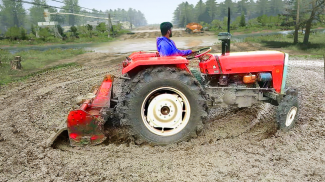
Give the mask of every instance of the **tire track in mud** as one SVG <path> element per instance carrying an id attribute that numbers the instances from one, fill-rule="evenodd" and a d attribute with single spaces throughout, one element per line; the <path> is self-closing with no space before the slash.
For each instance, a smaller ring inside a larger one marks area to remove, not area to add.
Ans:
<path id="1" fill-rule="evenodd" d="M 264 104 L 244 109 L 222 108 L 212 111 L 210 119 L 200 136 L 188 142 L 184 142 L 163 147 L 139 146 L 130 141 L 126 141 L 127 129 L 119 128 L 115 130 L 118 142 L 110 141 L 105 144 L 85 148 L 71 147 L 64 143 L 56 149 L 44 147 L 47 137 L 53 132 L 52 127 L 65 120 L 68 112 L 75 107 L 74 100 L 78 95 L 84 95 L 89 92 L 94 85 L 99 84 L 106 73 L 120 74 L 120 65 L 114 65 L 98 67 L 64 68 L 60 70 L 54 70 L 38 75 L 20 83 L 15 83 L 4 87 L 0 92 L 0 113 L 1 117 L 0 130 L 1 137 L 7 139 L 0 142 L 0 180 L 22 180 L 43 181 L 47 180 L 64 181 L 136 180 L 159 180 L 163 179 L 196 181 L 204 179 L 225 181 L 230 180 L 303 180 L 320 180 L 324 178 L 324 168 L 322 164 L 325 159 L 321 154 L 325 149 L 324 141 L 325 131 L 324 100 L 325 96 L 323 80 L 323 66 L 302 66 L 298 61 L 290 61 L 288 84 L 298 87 L 301 114 L 296 127 L 288 133 L 284 133 L 274 130 L 274 108 Z M 114 57 L 99 56 L 102 62 L 109 64 Z"/>

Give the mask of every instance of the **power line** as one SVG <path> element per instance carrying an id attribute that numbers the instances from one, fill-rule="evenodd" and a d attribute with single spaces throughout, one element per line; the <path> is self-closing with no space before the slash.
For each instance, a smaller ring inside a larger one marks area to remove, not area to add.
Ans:
<path id="1" fill-rule="evenodd" d="M 94 9 L 91 9 L 79 6 L 80 5 L 75 5 L 73 6 L 77 6 L 83 9 L 86 9 L 92 11 Z M 64 4 L 66 3 L 61 1 L 56 0 L 52 0 L 50 1 L 58 2 Z M 100 13 L 99 12 L 99 14 L 100 14 Z M 105 15 L 106 15 L 106 14 L 105 13 Z"/>
<path id="2" fill-rule="evenodd" d="M 45 4 L 41 4 L 33 2 L 26 1 L 22 0 L 11 0 L 13 1 L 22 2 L 23 3 L 35 5 L 43 6 L 44 8 L 49 7 L 55 8 L 63 10 L 65 10 L 70 11 L 67 9 L 63 8 L 50 5 Z"/>
<path id="3" fill-rule="evenodd" d="M 41 4 L 33 2 L 26 1 L 22 0 L 11 0 L 12 1 L 22 2 L 23 3 L 35 5 L 42 6 L 45 8 L 48 8 L 49 7 L 58 9 L 65 10 L 69 12 L 70 10 L 71 9 L 67 9 L 62 7 L 52 6 L 54 5 Z M 106 15 L 108 14 L 95 13 L 89 12 L 87 11 L 88 14 L 93 14 L 102 15 Z M 6 0 L 2 0 L 4 1 Z M 11 1 L 9 0 L 7 0 L 9 1 Z M 51 0 L 53 1 L 55 0 Z M 82 6 L 81 8 L 83 8 Z"/>

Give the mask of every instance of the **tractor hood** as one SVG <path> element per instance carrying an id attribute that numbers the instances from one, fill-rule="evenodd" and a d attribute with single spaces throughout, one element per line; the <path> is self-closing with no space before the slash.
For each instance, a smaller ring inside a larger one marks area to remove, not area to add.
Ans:
<path id="1" fill-rule="evenodd" d="M 275 51 L 255 51 L 253 52 L 246 52 L 230 53 L 223 55 L 218 56 L 221 66 L 223 74 L 226 74 L 239 73 L 247 72 L 272 71 L 275 65 L 277 68 L 278 66 L 283 67 L 285 54 L 281 52 Z"/>
<path id="2" fill-rule="evenodd" d="M 278 94 L 281 90 L 281 88 L 286 84 L 281 82 L 285 81 L 286 72 L 284 72 L 285 58 L 285 54 L 281 52 L 277 51 L 255 51 L 253 52 L 248 52 L 228 53 L 224 55 L 216 55 L 218 61 L 220 65 L 220 72 L 223 74 L 228 74 L 249 73 L 268 72 L 272 73 L 273 81 L 273 85 Z"/>

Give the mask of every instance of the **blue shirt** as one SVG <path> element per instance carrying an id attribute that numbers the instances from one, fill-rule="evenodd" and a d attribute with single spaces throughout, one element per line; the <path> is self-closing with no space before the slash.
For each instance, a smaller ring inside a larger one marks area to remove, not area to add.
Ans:
<path id="1" fill-rule="evenodd" d="M 160 56 L 185 56 L 190 54 L 193 52 L 190 50 L 179 50 L 177 49 L 175 44 L 172 40 L 162 36 L 163 37 L 157 37 L 157 51 L 159 52 Z"/>

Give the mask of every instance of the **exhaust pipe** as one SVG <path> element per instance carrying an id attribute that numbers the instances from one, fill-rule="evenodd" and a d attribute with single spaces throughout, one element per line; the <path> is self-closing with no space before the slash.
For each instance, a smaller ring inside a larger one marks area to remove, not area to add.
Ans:
<path id="1" fill-rule="evenodd" d="M 218 38 L 221 42 L 222 40 L 222 55 L 225 55 L 225 53 L 230 53 L 230 41 L 231 37 L 230 30 L 230 9 L 228 6 L 228 23 L 227 28 L 228 32 L 221 32 L 218 34 Z"/>
<path id="2" fill-rule="evenodd" d="M 227 40 L 226 49 L 226 53 L 230 53 L 230 40 L 231 36 L 230 31 L 230 9 L 228 6 L 228 33 L 230 34 L 230 38 Z"/>

